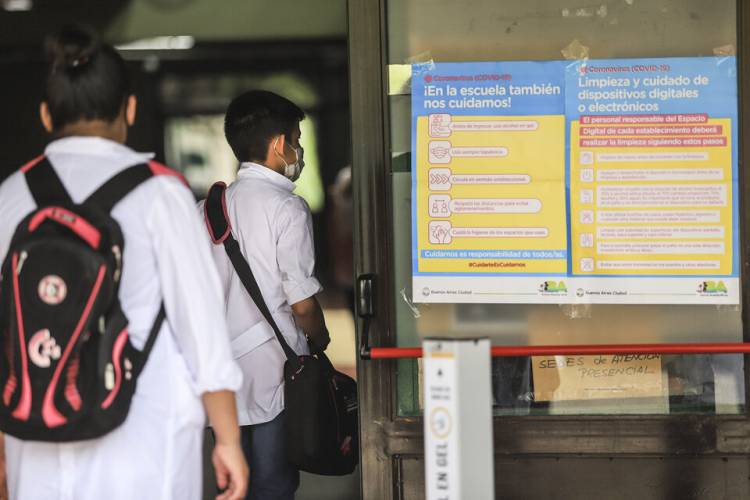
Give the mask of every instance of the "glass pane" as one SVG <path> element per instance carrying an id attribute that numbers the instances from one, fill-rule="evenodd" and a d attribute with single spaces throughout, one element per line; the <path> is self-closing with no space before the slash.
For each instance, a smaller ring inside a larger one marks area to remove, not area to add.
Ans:
<path id="1" fill-rule="evenodd" d="M 540 344 L 734 342 L 743 340 L 740 306 L 633 305 L 555 305 L 411 304 L 411 209 L 411 101 L 408 88 L 408 72 L 398 66 L 416 62 L 509 61 L 548 60 L 587 57 L 591 59 L 702 56 L 733 54 L 736 43 L 736 6 L 733 0 L 702 1 L 666 0 L 605 2 L 574 7 L 563 1 L 428 0 L 392 0 L 387 3 L 387 52 L 391 79 L 389 103 L 393 213 L 394 288 L 397 342 L 401 346 L 416 346 L 421 337 L 435 335 L 458 337 L 489 336 L 495 345 Z M 492 362 L 497 414 L 591 414 L 704 412 L 733 413 L 744 411 L 744 364 L 741 355 L 701 356 L 634 358 L 597 357 L 501 358 Z M 403 414 L 418 414 L 418 363 L 399 364 L 399 411 Z M 646 388 L 629 387 L 620 376 L 641 371 Z M 605 378 L 610 382 L 585 385 L 580 378 Z"/>
<path id="2" fill-rule="evenodd" d="M 224 74 L 213 77 L 202 75 L 188 78 L 168 75 L 161 84 L 161 97 L 168 116 L 166 120 L 164 137 L 166 162 L 182 172 L 193 190 L 199 198 L 203 197 L 212 183 L 219 180 L 229 183 L 236 177 L 238 166 L 236 158 L 224 138 L 224 114 L 205 113 L 205 110 L 224 109 L 232 98 L 249 88 L 267 89 L 288 96 L 305 109 L 313 109 L 318 106 L 319 98 L 315 89 L 305 78 L 289 73 L 271 73 L 260 76 L 236 74 Z M 305 167 L 294 192 L 305 199 L 315 215 L 324 209 L 325 197 L 321 176 L 318 148 L 318 117 L 313 113 L 300 123 L 302 143 L 305 149 Z"/>
<path id="3" fill-rule="evenodd" d="M 388 35 L 388 63 L 397 64 L 422 60 L 449 61 L 483 61 L 554 60 L 562 58 L 561 51 L 576 40 L 588 48 L 591 59 L 714 55 L 714 48 L 736 45 L 736 2 L 729 0 L 631 0 L 600 2 L 570 2 L 558 0 L 506 1 L 482 0 L 391 0 L 387 3 Z"/>

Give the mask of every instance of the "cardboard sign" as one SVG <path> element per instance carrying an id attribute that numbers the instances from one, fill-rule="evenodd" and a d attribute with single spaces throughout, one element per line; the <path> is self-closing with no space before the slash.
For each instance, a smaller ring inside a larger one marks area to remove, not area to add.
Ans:
<path id="1" fill-rule="evenodd" d="M 558 401 L 627 398 L 662 397 L 664 393 L 661 358 L 659 354 L 630 354 L 626 355 L 552 356 L 532 357 L 533 369 L 535 401 Z"/>

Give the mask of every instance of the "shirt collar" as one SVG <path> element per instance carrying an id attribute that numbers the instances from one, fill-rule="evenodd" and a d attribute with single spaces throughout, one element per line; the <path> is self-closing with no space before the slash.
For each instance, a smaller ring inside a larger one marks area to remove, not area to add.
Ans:
<path id="1" fill-rule="evenodd" d="M 251 162 L 242 162 L 238 174 L 238 178 L 261 178 L 277 186 L 290 192 L 294 191 L 296 185 L 291 180 L 267 167 L 257 163 Z"/>
<path id="2" fill-rule="evenodd" d="M 154 154 L 150 153 L 139 153 L 120 143 L 100 137 L 88 136 L 72 136 L 55 140 L 48 144 L 45 150 L 46 155 L 62 153 L 67 154 L 73 153 L 77 154 L 103 156 L 122 155 L 128 155 L 133 156 L 136 161 L 147 161 L 154 158 Z"/>

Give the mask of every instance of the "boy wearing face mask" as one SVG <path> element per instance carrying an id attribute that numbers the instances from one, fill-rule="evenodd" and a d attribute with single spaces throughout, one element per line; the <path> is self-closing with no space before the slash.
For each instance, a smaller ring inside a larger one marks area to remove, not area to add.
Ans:
<path id="1" fill-rule="evenodd" d="M 322 289 L 314 275 L 314 249 L 311 213 L 305 201 L 293 193 L 304 164 L 299 124 L 305 117 L 303 111 L 292 102 L 271 92 L 250 91 L 232 100 L 225 118 L 225 135 L 240 164 L 237 180 L 228 187 L 226 193 L 226 209 L 233 234 L 254 273 L 268 307 L 289 345 L 298 355 L 309 354 L 310 349 L 325 350 L 330 340 L 316 296 Z M 238 414 L 242 432 L 243 449 L 252 472 L 247 499 L 292 499 L 299 482 L 299 473 L 285 458 L 283 368 L 286 358 L 270 325 L 266 322 L 241 283 L 222 245 L 213 245 L 213 251 L 226 296 L 226 311 L 233 354 L 244 374 L 243 388 L 237 392 Z"/>

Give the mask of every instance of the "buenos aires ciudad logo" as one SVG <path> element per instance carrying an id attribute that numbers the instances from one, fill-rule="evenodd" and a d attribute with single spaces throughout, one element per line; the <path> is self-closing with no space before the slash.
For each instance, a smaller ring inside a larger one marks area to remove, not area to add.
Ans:
<path id="1" fill-rule="evenodd" d="M 568 292 L 566 284 L 562 281 L 545 281 L 539 285 L 539 292 L 544 295 L 554 295 L 567 294 Z"/>
<path id="2" fill-rule="evenodd" d="M 709 296 L 724 296 L 728 295 L 728 291 L 726 286 L 723 281 L 703 281 L 698 284 L 697 291 L 700 295 Z"/>

